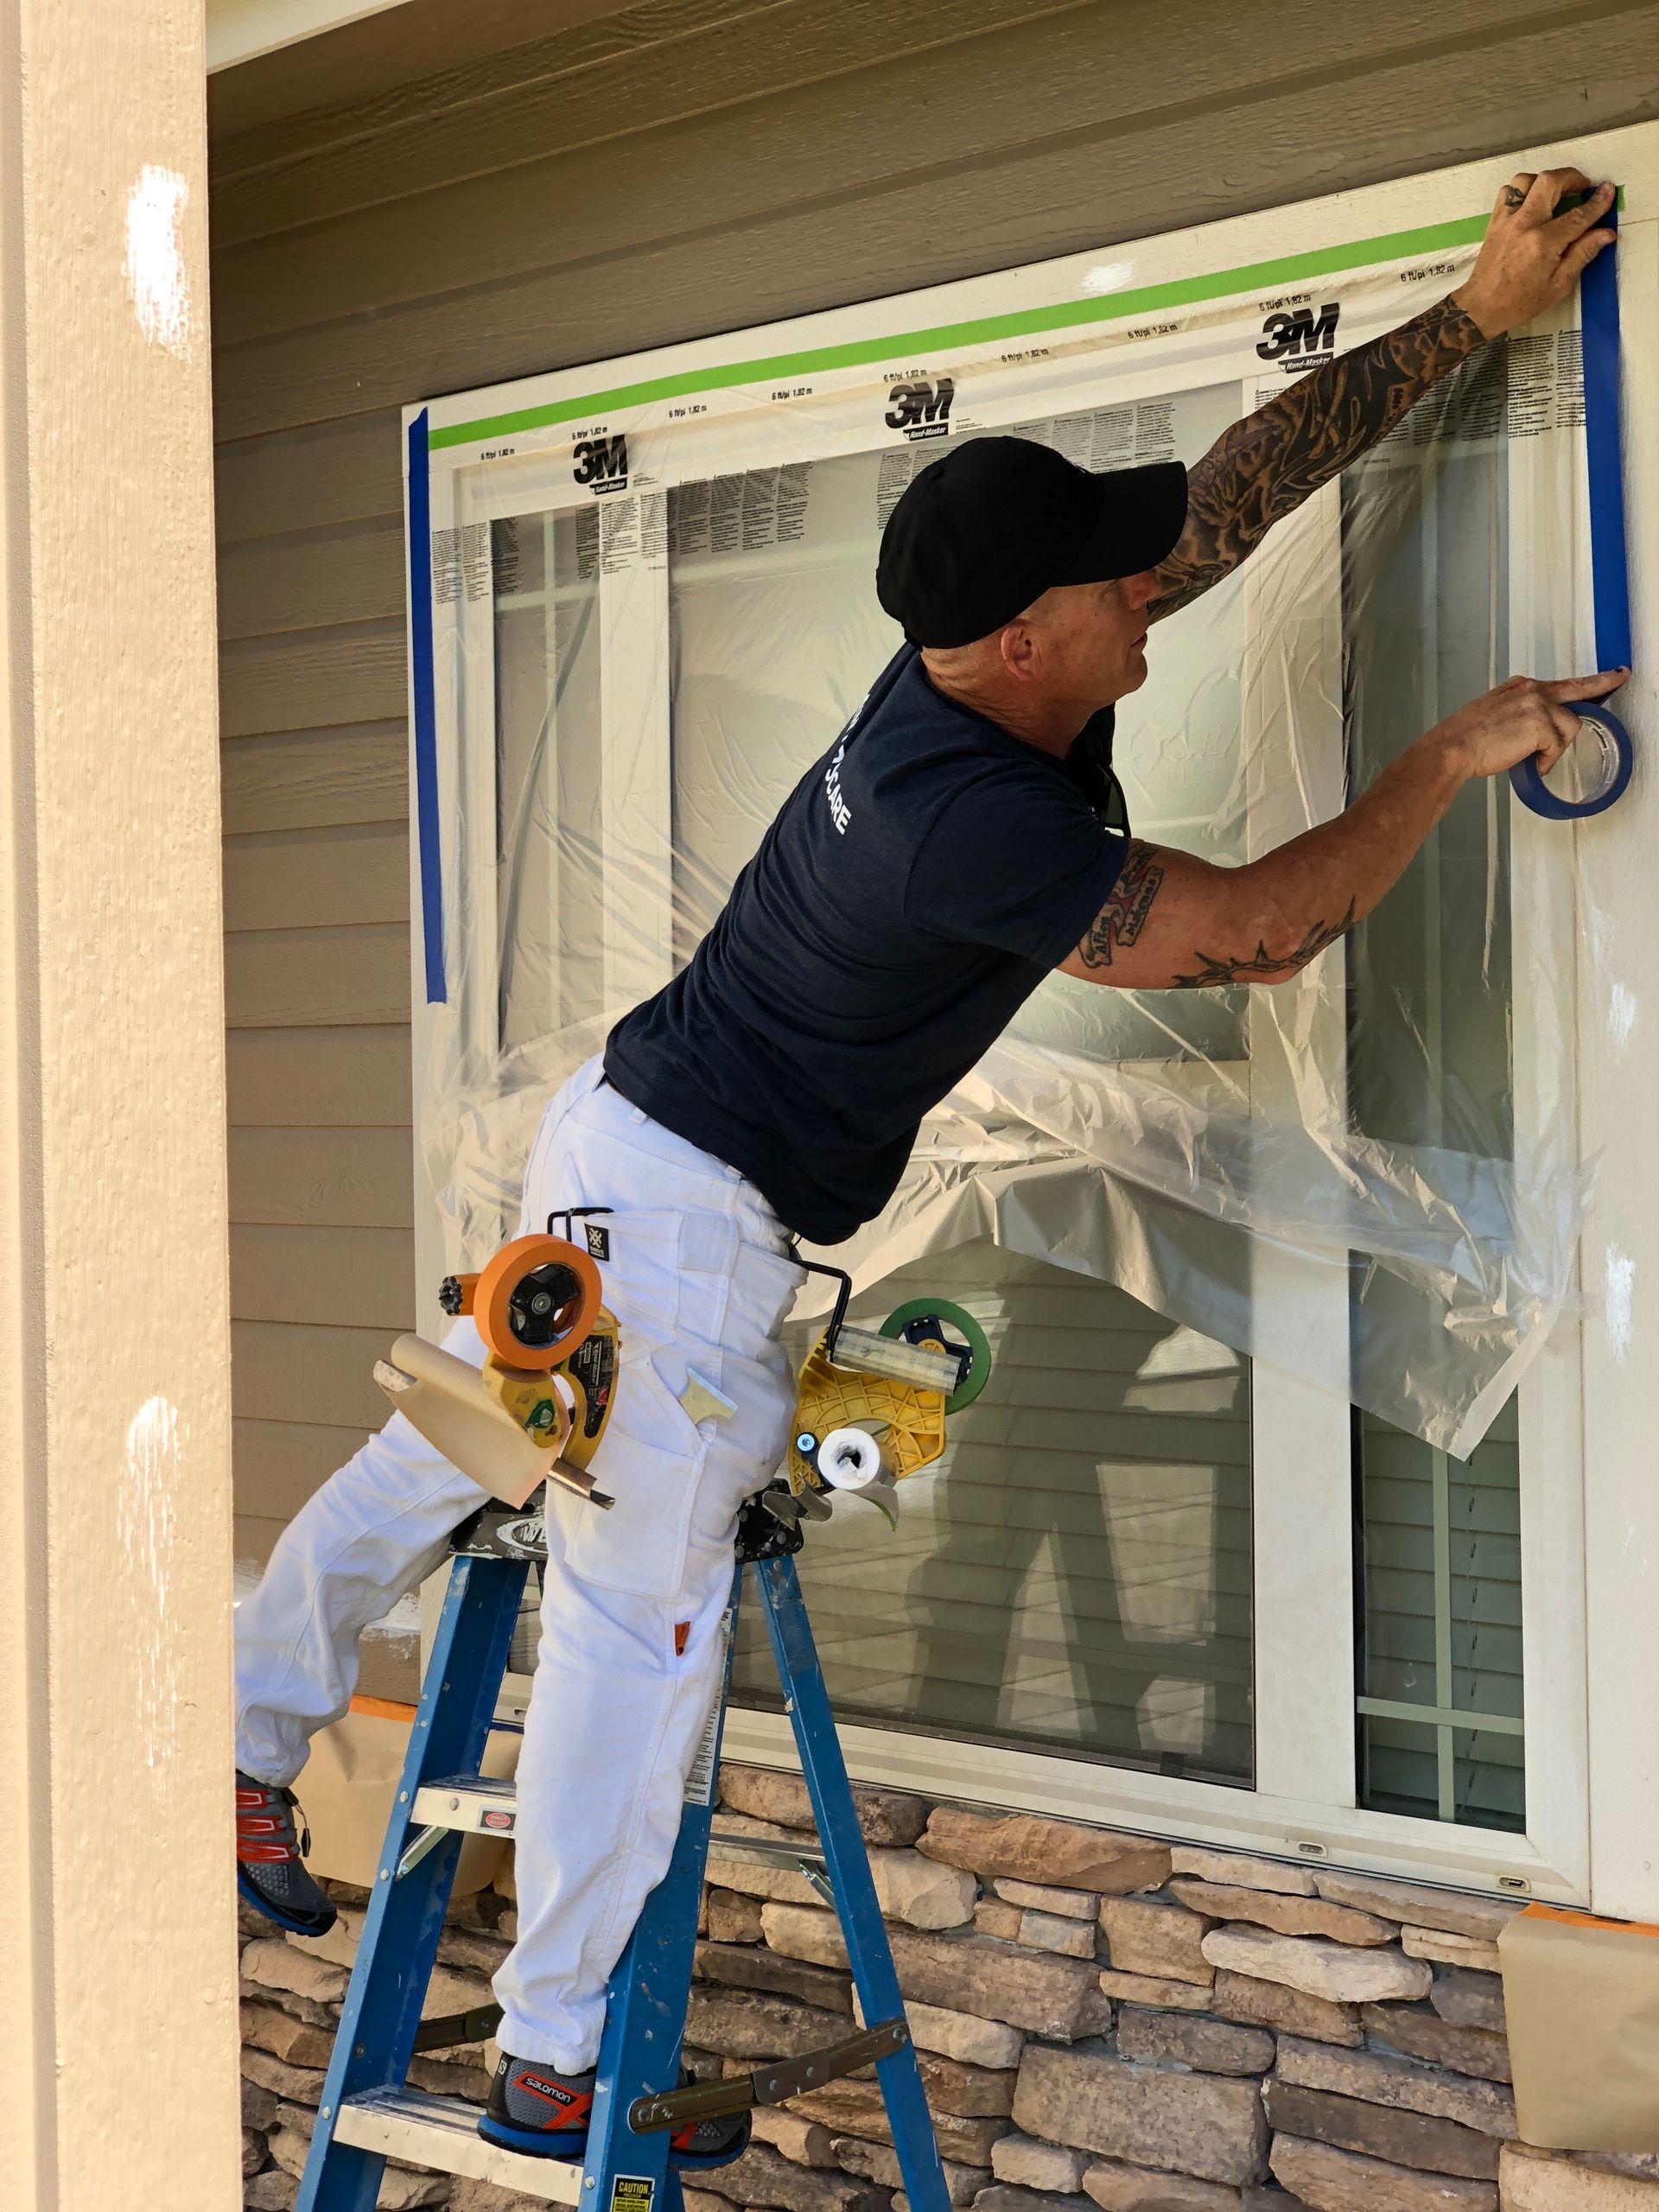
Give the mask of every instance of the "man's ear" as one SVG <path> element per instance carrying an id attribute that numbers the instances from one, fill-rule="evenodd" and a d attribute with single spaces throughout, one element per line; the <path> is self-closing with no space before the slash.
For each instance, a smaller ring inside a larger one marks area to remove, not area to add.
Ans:
<path id="1" fill-rule="evenodd" d="M 1006 624 L 1000 635 L 999 645 L 1003 665 L 1009 674 L 1019 679 L 1028 679 L 1034 671 L 1038 655 L 1037 641 L 1032 630 L 1022 619 Z"/>

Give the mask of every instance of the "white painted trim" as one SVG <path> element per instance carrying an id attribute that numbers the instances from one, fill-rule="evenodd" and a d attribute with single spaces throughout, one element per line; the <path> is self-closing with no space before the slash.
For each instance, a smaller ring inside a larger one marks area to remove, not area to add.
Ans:
<path id="1" fill-rule="evenodd" d="M 1649 764 L 1659 727 L 1651 614 L 1659 590 L 1659 222 L 1641 219 L 1625 229 L 1621 247 L 1624 451 L 1636 674 L 1623 699 L 1641 753 L 1633 787 L 1614 810 L 1576 830 L 1581 986 L 1579 1043 L 1583 1154 L 1599 1160 L 1599 1186 L 1580 1248 L 1588 1309 L 1584 1326 L 1584 1448 L 1592 1902 L 1596 1911 L 1646 1920 L 1659 1918 L 1659 1480 L 1656 1480 L 1655 1402 L 1659 1362 L 1659 1179 L 1654 1163 L 1654 1100 L 1659 1094 L 1659 935 L 1653 925 L 1654 855 L 1659 841 L 1659 780 Z M 1620 135 L 1642 145 L 1644 210 L 1659 161 L 1659 126 Z"/>
<path id="2" fill-rule="evenodd" d="M 207 64 L 208 74 L 389 10 L 404 0 L 206 0 Z"/>
<path id="3" fill-rule="evenodd" d="M 1349 1808 L 1356 1802 L 1354 1643 L 1349 1286 L 1345 1270 L 1260 1241 L 1251 1251 L 1251 1300 L 1258 1313 L 1271 1310 L 1316 1353 L 1326 1388 L 1259 1359 L 1250 1370 L 1255 1789 L 1267 1796 Z M 1245 569 L 1246 645 L 1242 694 L 1249 855 L 1252 860 L 1341 810 L 1345 802 L 1343 708 L 1341 493 L 1332 483 L 1275 529 Z M 1264 1128 L 1295 1119 L 1295 1085 L 1313 1065 L 1325 1088 L 1324 1109 L 1339 1121 L 1345 1095 L 1345 943 L 1338 943 L 1292 982 L 1249 997 L 1251 1114 Z M 1286 779 L 1268 772 L 1292 729 L 1301 775 Z M 1311 1049 L 1293 1069 L 1285 1039 L 1305 1036 Z M 1243 387 L 1243 410 L 1258 404 L 1253 380 Z M 1310 576 L 1324 582 L 1317 597 L 1307 590 Z"/>
<path id="4" fill-rule="evenodd" d="M 1254 1851 L 1307 1864 L 1332 1863 L 1475 1889 L 1508 1887 L 1515 1893 L 1570 1904 L 1582 1900 L 1522 1836 L 1388 1814 L 1338 1808 L 1111 1765 L 966 1743 L 958 1738 L 882 1730 L 842 1721 L 836 1729 L 851 1776 L 857 1781 L 918 1791 L 930 1797 L 1066 1818 L 1171 1839 Z M 777 1769 L 798 1764 L 790 1723 L 784 1715 L 732 1707 L 724 1726 L 722 1757 Z"/>

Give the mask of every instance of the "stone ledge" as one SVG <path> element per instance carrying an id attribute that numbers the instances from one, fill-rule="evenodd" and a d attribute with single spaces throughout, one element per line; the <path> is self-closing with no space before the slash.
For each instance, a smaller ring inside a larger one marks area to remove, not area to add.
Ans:
<path id="1" fill-rule="evenodd" d="M 951 1806 L 935 1808 L 918 1847 L 925 1855 L 993 1878 L 997 1877 L 1114 1894 L 1157 1887 L 1168 1878 L 1171 1868 L 1170 1847 L 1148 1839 L 1032 1815 L 979 1813 Z"/>
<path id="2" fill-rule="evenodd" d="M 723 1761 L 720 1771 L 720 1800 L 734 1811 L 816 1834 L 816 1826 L 804 1780 L 798 1772 L 735 1765 Z M 898 1847 L 914 1845 L 925 1828 L 931 1808 L 927 1800 L 906 1792 L 855 1783 L 852 1793 L 866 1844 Z"/>
<path id="3" fill-rule="evenodd" d="M 1251 1922 L 1287 1935 L 1324 1937 L 1347 1945 L 1368 1947 L 1390 1943 L 1399 1931 L 1394 1923 L 1322 1899 L 1286 1895 L 1179 1877 L 1169 1884 L 1170 1891 L 1184 1904 L 1213 1922 Z"/>
<path id="4" fill-rule="evenodd" d="M 1586 2159 L 1597 2154 L 1552 2153 L 1518 2144 L 1505 2144 L 1500 2157 L 1500 2184 L 1505 2212 L 1659 2212 L 1659 2172 L 1652 2177 L 1609 2170 L 1619 2154 L 1607 2154 L 1591 2165 Z M 1659 2165 L 1651 2154 L 1633 2154 L 1631 2162 Z"/>
<path id="5" fill-rule="evenodd" d="M 1225 2019 L 1344 2046 L 1357 2047 L 1364 2040 L 1358 2010 L 1352 2005 L 1337 2002 L 1281 1984 L 1223 1969 L 1217 1974 L 1212 2001 L 1209 2009 Z"/>
<path id="6" fill-rule="evenodd" d="M 1178 1875 L 1192 1875 L 1211 1882 L 1311 1897 L 1317 1893 L 1315 1878 L 1309 1869 L 1246 1853 L 1192 1846 L 1172 1847 L 1172 1871 Z"/>
<path id="7" fill-rule="evenodd" d="M 1497 2177 L 1499 2145 L 1494 2138 L 1444 2119 L 1274 2081 L 1266 2085 L 1265 2101 L 1268 2124 L 1278 2133 L 1318 2141 L 1406 2166 L 1471 2179 L 1493 2180 Z"/>
<path id="8" fill-rule="evenodd" d="M 1409 2059 L 1377 2052 L 1344 2050 L 1314 2042 L 1284 2037 L 1279 2045 L 1277 2078 L 1296 2086 L 1327 2091 L 1421 2114 L 1452 2120 L 1491 2137 L 1512 2139 L 1516 2132 L 1514 2101 L 1510 2091 L 1500 2084 L 1471 2078 Z"/>
<path id="9" fill-rule="evenodd" d="M 1275 2037 L 1261 2029 L 1125 2005 L 1119 2016 L 1116 2041 L 1119 2055 L 1129 2060 L 1184 2065 L 1195 2072 L 1245 2077 L 1262 2075 L 1275 2063 Z"/>
<path id="10" fill-rule="evenodd" d="M 1027 2133 L 1096 2152 L 1117 2161 L 1234 2184 L 1259 2177 L 1263 2171 L 1268 2134 L 1261 2099 L 1254 2082 L 1141 2068 L 1118 2058 L 1033 2044 L 1022 2060 L 1013 2112 L 1016 2124 Z"/>
<path id="11" fill-rule="evenodd" d="M 1497 2212 L 1499 2194 L 1494 2183 L 1424 2173 L 1285 2134 L 1274 2139 L 1270 2157 L 1271 2171 L 1287 2190 L 1318 2212 Z"/>
<path id="12" fill-rule="evenodd" d="M 1106 2212 L 1234 2212 L 1244 2201 L 1239 2189 L 1184 2176 L 1162 2174 L 1116 2162 L 1103 2162 L 1091 2166 L 1084 2175 L 1083 2186 L 1090 2202 Z"/>
<path id="13" fill-rule="evenodd" d="M 1098 1922 L 1107 1943 L 1111 1967 L 1118 1971 L 1205 1985 L 1213 1982 L 1215 1970 L 1202 1949 L 1205 1934 L 1215 1923 L 1182 1904 L 1135 1897 L 1108 1897 L 1102 1899 Z"/>
<path id="14" fill-rule="evenodd" d="M 1402 2055 L 1446 2066 L 1458 2072 L 1506 2083 L 1511 2080 L 1511 2067 L 1504 2037 L 1483 2029 L 1456 2026 L 1427 2008 L 1395 2005 L 1366 2005 L 1361 2011 L 1361 2024 L 1366 2034 Z"/>
<path id="15" fill-rule="evenodd" d="M 1430 1993 L 1434 1977 L 1427 1961 L 1409 1960 L 1395 1948 L 1357 1950 L 1323 1938 L 1277 1935 L 1259 1927 L 1230 1925 L 1211 1930 L 1202 1941 L 1203 1956 L 1216 1967 L 1290 1986 L 1337 2003 L 1416 1999 Z"/>

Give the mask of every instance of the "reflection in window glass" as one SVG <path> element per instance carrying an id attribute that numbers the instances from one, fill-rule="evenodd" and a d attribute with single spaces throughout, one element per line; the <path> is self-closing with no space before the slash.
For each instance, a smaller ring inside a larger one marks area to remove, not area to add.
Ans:
<path id="1" fill-rule="evenodd" d="M 1368 1414 L 1356 1421 L 1356 1477 L 1363 1552 L 1360 1725 L 1361 1804 L 1503 1829 L 1525 1826 L 1516 1409 L 1510 1406 L 1466 1465 Z M 1427 728 L 1509 673 L 1506 606 L 1508 527 L 1503 358 L 1491 348 L 1343 480 L 1347 730 L 1355 790 Z M 1350 1108 L 1357 1127 L 1377 1139 L 1501 1161 L 1511 1157 L 1510 858 L 1507 789 L 1497 780 L 1468 785 L 1388 898 L 1351 940 Z M 1371 1278 L 1363 1287 L 1370 1315 L 1383 1310 L 1389 1287 Z M 1387 1331 L 1371 1323 L 1363 1341 L 1386 1348 Z M 1413 1719 L 1411 1707 L 1429 1708 L 1433 1723 Z"/>
<path id="2" fill-rule="evenodd" d="M 952 1422 L 952 1441 L 938 1465 L 900 1484 L 897 1531 L 872 1507 L 842 1498 L 827 1525 L 815 1525 L 799 1565 L 831 1699 L 842 1719 L 1053 1752 L 1224 1783 L 1249 1783 L 1253 1768 L 1249 1363 L 1231 1350 L 1170 1323 L 1118 1290 L 977 1242 L 900 1270 L 853 1305 L 854 1314 L 876 1323 L 898 1303 L 928 1290 L 965 1306 L 986 1328 L 995 1363 L 985 1394 Z M 740 1701 L 777 1709 L 777 1678 L 759 1614 L 746 1608 L 734 1677 Z M 790 1350 L 803 1357 L 810 1331 L 796 1328 Z"/>

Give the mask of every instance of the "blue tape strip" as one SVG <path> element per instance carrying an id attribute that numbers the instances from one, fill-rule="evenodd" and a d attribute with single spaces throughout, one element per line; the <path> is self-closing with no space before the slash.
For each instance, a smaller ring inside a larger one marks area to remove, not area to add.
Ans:
<path id="1" fill-rule="evenodd" d="M 1584 398 L 1592 551 L 1592 578 L 1597 664 L 1602 671 L 1628 666 L 1631 660 L 1631 639 L 1620 431 L 1620 326 L 1615 245 L 1605 248 L 1586 266 L 1580 282 Z M 1600 224 L 1617 229 L 1616 203 Z"/>
<path id="2" fill-rule="evenodd" d="M 1587 265 L 1580 281 L 1580 316 L 1592 600 L 1597 666 L 1605 671 L 1630 664 L 1632 660 L 1627 550 L 1620 435 L 1620 327 L 1615 245 L 1605 248 Z M 1542 817 L 1561 821 L 1581 819 L 1606 810 L 1622 796 L 1630 779 L 1634 762 L 1630 740 L 1623 722 L 1604 706 L 1580 705 L 1575 711 L 1605 728 L 1615 749 L 1618 763 L 1611 779 L 1591 798 L 1574 803 L 1552 794 L 1531 759 L 1510 771 L 1511 787 L 1524 804 Z M 1617 229 L 1618 197 L 1599 224 Z"/>
<path id="3" fill-rule="evenodd" d="M 428 1004 L 447 1001 L 443 938 L 442 865 L 435 727 L 428 411 L 423 409 L 408 427 L 408 492 L 410 632 L 416 826 L 420 872 L 426 997 Z"/>

